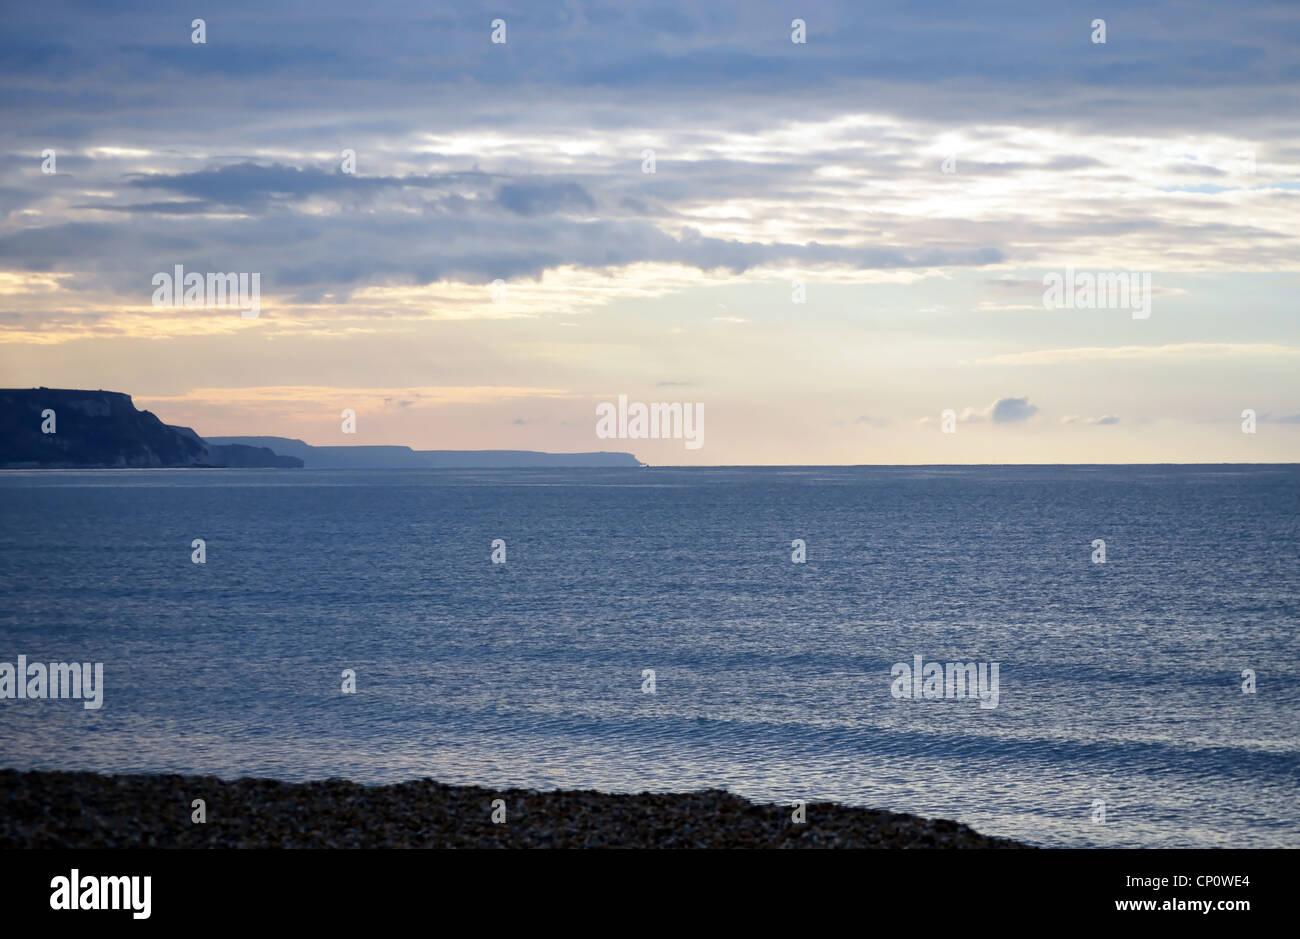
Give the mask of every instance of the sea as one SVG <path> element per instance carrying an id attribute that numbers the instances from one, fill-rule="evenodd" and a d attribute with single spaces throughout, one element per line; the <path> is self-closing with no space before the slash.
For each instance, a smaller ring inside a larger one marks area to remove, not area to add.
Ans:
<path id="1" fill-rule="evenodd" d="M 372 784 L 423 778 L 496 788 L 669 792 L 721 788 L 755 801 L 780 804 L 836 802 L 959 820 L 982 832 L 1050 847 L 1300 847 L 1300 468 L 1296 465 L 1154 465 L 1144 466 L 823 467 L 365 471 L 216 469 L 0 472 L 0 661 L 103 663 L 102 707 L 71 700 L 0 698 L 0 767 L 313 780 L 335 776 Z M 927 695 L 899 674 L 921 662 L 997 665 L 997 697 Z"/>

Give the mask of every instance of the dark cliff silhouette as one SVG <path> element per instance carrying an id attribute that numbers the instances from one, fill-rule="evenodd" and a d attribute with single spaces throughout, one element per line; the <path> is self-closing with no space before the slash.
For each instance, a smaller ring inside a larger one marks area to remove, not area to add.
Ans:
<path id="1" fill-rule="evenodd" d="M 205 440 L 189 428 L 167 425 L 151 412 L 136 409 L 129 395 L 105 390 L 39 389 L 0 389 L 0 467 L 14 468 L 268 467 L 301 468 L 303 462 L 295 457 L 278 455 L 268 448 L 239 445 L 219 445 Z"/>
<path id="2" fill-rule="evenodd" d="M 298 439 L 278 437 L 202 437 L 190 428 L 165 424 L 151 412 L 136 409 L 129 394 L 109 391 L 36 388 L 32 389 L 0 389 L 0 468 L 138 468 L 161 467 L 249 467 L 359 469 L 436 468 L 637 467 L 642 464 L 631 453 L 603 452 L 564 454 L 514 450 L 486 451 L 416 450 L 403 446 L 311 446 Z"/>

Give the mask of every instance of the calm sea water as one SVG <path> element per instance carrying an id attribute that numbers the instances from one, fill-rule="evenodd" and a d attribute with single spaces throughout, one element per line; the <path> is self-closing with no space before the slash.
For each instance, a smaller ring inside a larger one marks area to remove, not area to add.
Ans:
<path id="1" fill-rule="evenodd" d="M 0 700 L 0 766 L 391 781 L 422 777 L 477 785 L 674 791 L 718 786 L 760 801 L 829 800 L 959 819 L 982 831 L 1047 845 L 1300 846 L 1300 467 L 1209 467 L 654 469 L 559 471 L 129 471 L 0 473 L 0 661 L 103 661 L 106 691 L 98 712 L 71 701 Z M 890 694 L 892 664 L 930 660 L 999 662 L 1000 702 L 990 710 L 971 700 L 898 700 Z M 207 564 L 191 564 L 192 539 L 206 539 Z M 507 564 L 489 562 L 494 538 L 506 540 Z M 357 671 L 357 694 L 340 693 L 344 668 Z M 807 564 L 790 562 L 794 538 L 807 541 Z M 1258 693 L 1242 694 L 1242 670 L 1257 671 Z M 1106 539 L 1107 564 L 1090 562 L 1095 538 Z M 655 670 L 656 694 L 643 693 L 643 669 Z M 1105 824 L 1092 821 L 1095 801 L 1105 801 Z"/>

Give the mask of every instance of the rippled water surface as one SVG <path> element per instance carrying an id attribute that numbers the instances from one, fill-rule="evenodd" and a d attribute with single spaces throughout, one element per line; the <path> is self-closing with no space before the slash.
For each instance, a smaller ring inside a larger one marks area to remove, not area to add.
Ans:
<path id="1" fill-rule="evenodd" d="M 0 766 L 390 781 L 419 777 L 492 786 L 675 790 L 722 787 L 758 801 L 830 800 L 960 819 L 982 831 L 1050 845 L 1300 846 L 1300 468 L 1212 467 L 661 469 L 558 471 L 129 471 L 0 473 L 0 661 L 103 661 L 105 705 L 96 712 L 69 701 L 0 700 Z M 999 662 L 1000 702 L 894 699 L 890 666 L 924 660 Z M 191 539 L 206 539 L 207 564 L 191 564 Z M 506 539 L 508 563 L 489 563 L 494 538 Z M 357 671 L 357 694 L 339 693 L 344 668 Z M 807 541 L 807 564 L 790 563 L 794 538 Z M 1242 694 L 1242 670 L 1256 670 L 1258 693 Z M 1095 538 L 1106 539 L 1107 564 L 1090 562 Z M 642 693 L 643 669 L 655 670 L 656 694 Z M 1105 800 L 1106 824 L 1092 822 L 1095 801 Z"/>

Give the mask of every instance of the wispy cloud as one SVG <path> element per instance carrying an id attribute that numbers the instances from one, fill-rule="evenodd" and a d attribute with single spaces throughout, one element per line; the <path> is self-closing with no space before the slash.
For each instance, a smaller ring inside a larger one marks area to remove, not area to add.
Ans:
<path id="1" fill-rule="evenodd" d="M 221 405 L 237 405 L 272 406 L 337 403 L 353 407 L 360 405 L 382 408 L 415 404 L 425 406 L 490 402 L 516 398 L 538 398 L 577 397 L 570 392 L 561 389 L 506 386 L 434 386 L 391 388 L 344 388 L 332 386 L 285 386 L 251 387 L 201 387 L 191 389 L 181 394 L 163 395 L 140 395 L 140 401 L 160 404 L 190 402 Z"/>
<path id="2" fill-rule="evenodd" d="M 1120 420 L 1118 416 L 1110 414 L 1098 417 L 1090 417 L 1068 416 L 1062 419 L 1062 423 L 1067 424 L 1079 424 L 1099 426 L 1106 426 L 1118 424 Z"/>
<path id="3" fill-rule="evenodd" d="M 1085 361 L 1175 358 L 1210 358 L 1230 356 L 1251 357 L 1292 357 L 1300 355 L 1300 347 L 1266 343 L 1223 343 L 1189 342 L 1149 346 L 1080 347 L 997 354 L 975 360 L 975 364 L 988 365 L 1051 365 Z"/>

